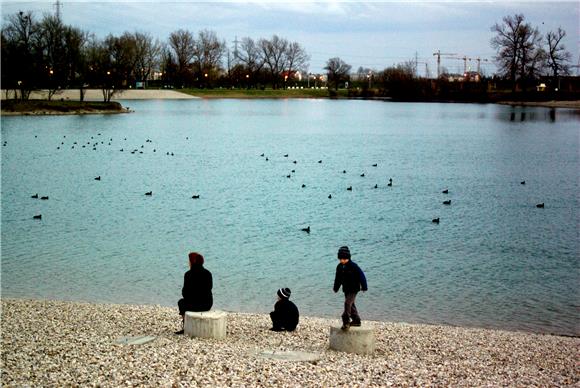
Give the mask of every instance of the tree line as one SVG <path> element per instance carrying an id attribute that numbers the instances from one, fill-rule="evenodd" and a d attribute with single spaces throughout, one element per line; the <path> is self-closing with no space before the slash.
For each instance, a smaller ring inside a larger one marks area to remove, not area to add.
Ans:
<path id="1" fill-rule="evenodd" d="M 275 35 L 270 38 L 255 39 L 244 37 L 231 49 L 214 31 L 203 30 L 196 33 L 182 29 L 172 32 L 166 41 L 162 42 L 143 32 L 126 32 L 119 36 L 109 35 L 102 39 L 79 28 L 66 25 L 55 15 L 46 14 L 39 20 L 29 11 L 9 15 L 1 31 L 2 86 L 16 97 L 27 100 L 32 90 L 47 89 L 49 100 L 61 89 L 79 89 L 82 102 L 86 88 L 102 89 L 104 101 L 109 101 L 116 92 L 156 78 L 158 87 L 193 88 L 225 87 L 230 88 L 284 88 L 296 82 L 295 75 L 299 73 L 307 77 L 310 57 L 300 44 Z M 529 87 L 542 75 L 550 74 L 554 79 L 569 74 L 571 55 L 561 42 L 567 33 L 560 28 L 543 36 L 538 29 L 525 22 L 524 15 L 505 16 L 501 23 L 497 23 L 490 29 L 496 34 L 490 44 L 496 51 L 497 76 L 510 82 L 513 90 Z M 331 95 L 348 84 L 356 90 L 362 90 L 362 96 L 373 95 L 407 98 L 433 96 L 433 82 L 417 76 L 417 62 L 408 61 L 380 70 L 359 68 L 354 78 L 351 66 L 338 57 L 328 59 L 324 71 Z M 441 90 L 447 86 L 439 79 L 435 88 Z"/>
<path id="2" fill-rule="evenodd" d="M 100 40 L 94 35 L 75 27 L 65 25 L 57 16 L 47 14 L 38 22 L 31 11 L 10 15 L 1 33 L 2 86 L 22 99 L 27 99 L 33 90 L 46 89 L 50 100 L 60 89 L 74 88 L 79 89 L 82 102 L 86 88 L 101 88 L 105 102 L 109 101 L 116 92 L 151 79 L 155 71 L 161 86 L 181 88 L 209 88 L 217 86 L 230 87 L 264 88 L 267 84 L 275 89 L 285 87 L 289 79 L 298 71 L 305 72 L 309 65 L 309 56 L 300 44 L 275 35 L 268 39 L 262 38 L 255 40 L 249 37 L 243 37 L 233 53 L 214 31 L 203 30 L 196 34 L 182 28 L 172 33 L 164 43 L 143 32 L 126 32 L 119 36 L 110 35 Z"/>

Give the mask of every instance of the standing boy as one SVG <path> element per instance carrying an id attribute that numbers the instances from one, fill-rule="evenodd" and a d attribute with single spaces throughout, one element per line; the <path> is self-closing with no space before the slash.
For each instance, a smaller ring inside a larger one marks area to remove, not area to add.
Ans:
<path id="1" fill-rule="evenodd" d="M 337 266 L 333 290 L 336 294 L 342 285 L 345 296 L 344 311 L 342 315 L 342 319 L 343 323 L 342 330 L 347 330 L 351 326 L 361 326 L 361 320 L 355 305 L 355 301 L 357 293 L 362 290 L 364 293 L 368 289 L 365 275 L 358 265 L 350 260 L 351 256 L 348 246 L 341 246 L 338 252 L 338 258 L 340 262 Z"/>

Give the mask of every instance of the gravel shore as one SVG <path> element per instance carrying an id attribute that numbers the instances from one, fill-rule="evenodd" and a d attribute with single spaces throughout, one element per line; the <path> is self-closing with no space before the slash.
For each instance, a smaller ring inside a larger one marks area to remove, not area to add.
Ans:
<path id="1" fill-rule="evenodd" d="M 302 316 L 296 333 L 271 332 L 268 315 L 228 313 L 226 340 L 198 339 L 175 335 L 174 331 L 180 328 L 180 319 L 175 308 L 155 306 L 113 305 L 52 301 L 3 299 L 1 322 L 2 336 L 1 385 L 5 387 L 40 386 L 110 386 L 217 387 L 234 386 L 238 387 L 437 386 L 575 386 L 580 385 L 579 338 L 481 329 L 379 322 L 363 322 L 375 328 L 376 350 L 373 356 L 362 356 L 336 352 L 328 349 L 329 325 L 338 325 L 340 321 Z M 269 351 L 299 351 L 320 355 L 319 361 L 302 362 L 275 360 L 261 357 L 259 353 Z M 156 336 L 154 341 L 141 345 L 118 344 L 117 340 L 123 336 Z"/>

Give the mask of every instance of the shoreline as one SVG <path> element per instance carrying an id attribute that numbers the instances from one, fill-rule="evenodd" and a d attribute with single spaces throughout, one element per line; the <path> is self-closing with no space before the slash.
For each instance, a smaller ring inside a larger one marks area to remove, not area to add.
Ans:
<path id="1" fill-rule="evenodd" d="M 132 385 L 175 386 L 337 386 L 434 385 L 438 386 L 575 385 L 580 384 L 580 365 L 576 361 L 580 338 L 507 331 L 431 325 L 363 321 L 363 325 L 374 327 L 377 349 L 373 355 L 363 356 L 337 352 L 328 348 L 329 325 L 339 325 L 339 320 L 302 316 L 297 331 L 290 333 L 269 332 L 271 324 L 268 314 L 228 313 L 226 339 L 222 341 L 173 335 L 179 329 L 180 321 L 176 308 L 145 305 L 122 305 L 2 298 L 2 386 L 44 385 L 94 385 L 109 386 Z M 313 362 L 298 362 L 274 360 L 261 357 L 260 353 L 271 351 L 299 351 L 317 354 L 320 360 Z M 143 345 L 122 345 L 115 342 L 122 336 L 155 335 L 155 340 Z"/>
<path id="2" fill-rule="evenodd" d="M 292 94 L 297 90 L 288 90 L 286 94 L 280 94 L 281 90 L 272 91 L 267 95 L 258 94 L 254 95 L 250 94 L 245 94 L 246 90 L 225 90 L 213 89 L 209 91 L 205 90 L 200 90 L 199 95 L 195 95 L 196 90 L 183 91 L 163 89 L 128 89 L 114 95 L 111 101 L 128 100 L 169 100 L 214 99 L 313 99 L 321 98 L 326 99 L 336 99 L 328 96 Z M 523 101 L 499 100 L 501 101 L 488 102 L 501 105 L 558 108 L 580 110 L 580 100 Z M 60 92 L 53 97 L 53 100 L 79 101 L 79 89 L 67 89 Z M 98 89 L 87 89 L 85 95 L 85 101 L 103 101 L 102 92 Z M 30 100 L 47 99 L 47 91 L 35 91 L 31 93 Z M 481 103 L 477 101 L 422 101 L 418 100 L 419 103 L 431 102 L 438 103 Z M 380 97 L 382 98 L 369 98 L 367 100 L 400 102 L 389 98 Z M 2 90 L 0 95 L 2 101 L 6 101 L 6 90 Z M 366 98 L 356 97 L 351 99 L 361 100 Z M 346 97 L 341 97 L 337 99 L 349 99 Z"/>

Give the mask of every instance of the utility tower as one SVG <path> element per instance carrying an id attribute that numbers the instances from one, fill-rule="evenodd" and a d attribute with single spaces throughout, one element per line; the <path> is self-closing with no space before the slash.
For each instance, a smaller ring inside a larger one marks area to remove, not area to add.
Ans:
<path id="1" fill-rule="evenodd" d="M 58 0 L 56 0 L 55 6 L 56 10 L 56 16 L 57 20 L 61 21 L 61 9 L 62 5 L 60 1 Z"/>
<path id="2" fill-rule="evenodd" d="M 458 54 L 454 53 L 441 53 L 439 49 L 436 53 L 433 53 L 434 56 L 437 56 L 437 78 L 441 77 L 440 76 L 440 70 L 441 56 L 448 57 L 452 57 L 452 58 Z"/>

